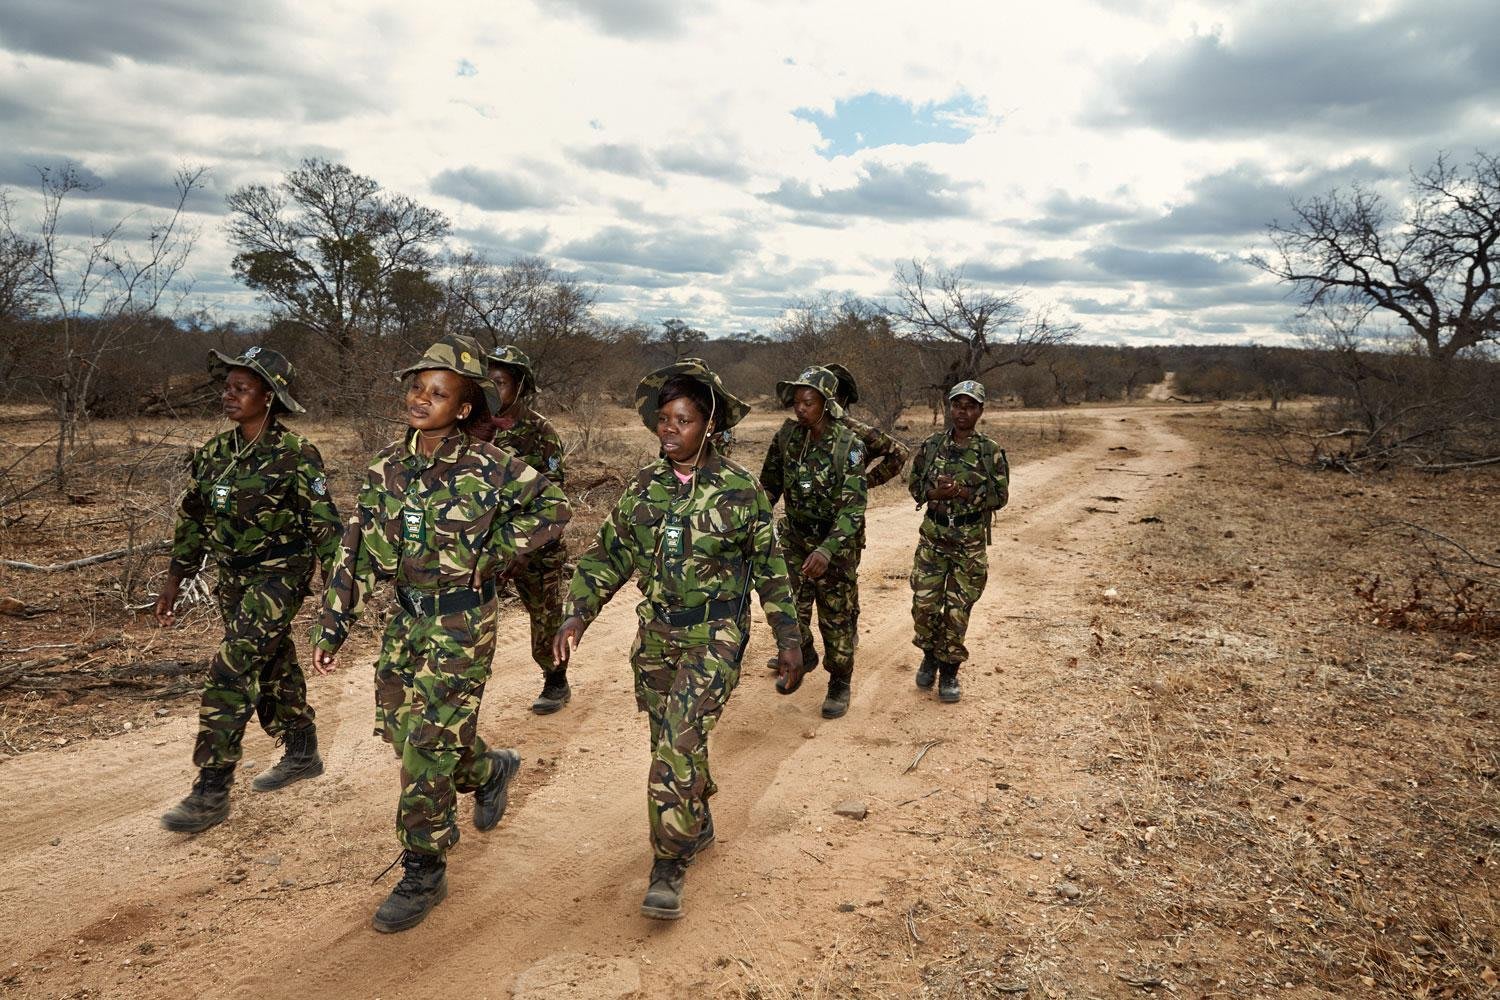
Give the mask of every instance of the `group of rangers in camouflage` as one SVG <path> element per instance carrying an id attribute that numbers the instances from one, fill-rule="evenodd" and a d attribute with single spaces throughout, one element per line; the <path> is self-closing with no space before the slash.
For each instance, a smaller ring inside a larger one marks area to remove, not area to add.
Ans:
<path id="1" fill-rule="evenodd" d="M 224 820 L 243 734 L 252 712 L 286 753 L 251 785 L 264 792 L 323 773 L 306 683 L 289 633 L 320 566 L 325 586 L 314 637 L 314 668 L 326 673 L 379 581 L 392 581 L 397 601 L 375 665 L 376 732 L 390 744 L 401 770 L 396 822 L 403 876 L 372 918 L 377 931 L 400 931 L 419 923 L 447 894 L 445 855 L 458 841 L 457 796 L 474 794 L 474 826 L 484 832 L 500 822 L 521 759 L 513 749 L 490 750 L 477 732 L 477 716 L 497 640 L 497 592 L 512 585 L 530 618 L 532 655 L 544 678 L 533 712 L 557 712 L 571 699 L 566 666 L 589 624 L 633 574 L 642 597 L 631 660 L 637 706 L 648 718 L 651 746 L 647 805 L 654 859 L 642 913 L 661 920 L 680 917 L 686 866 L 715 840 L 707 740 L 737 683 L 750 631 L 750 593 L 756 592 L 776 640 L 777 692 L 791 695 L 820 661 L 829 675 L 822 716 L 835 719 L 848 712 L 859 625 L 858 568 L 865 542 L 867 491 L 899 475 L 910 453 L 904 444 L 848 415 L 859 388 L 843 365 L 813 366 L 776 386 L 778 400 L 793 413 L 773 438 L 758 479 L 726 455 L 732 429 L 750 411 L 700 359 L 687 358 L 645 376 L 635 398 L 642 421 L 659 438 L 660 454 L 626 489 L 566 582 L 564 447 L 552 425 L 532 407 L 537 377 L 526 354 L 509 345 L 485 354 L 473 339 L 449 334 L 403 371 L 408 431 L 370 463 L 348 518 L 340 521 L 316 447 L 280 425 L 280 414 L 306 412 L 291 395 L 292 366 L 276 351 L 252 346 L 235 358 L 211 351 L 210 370 L 225 377 L 224 412 L 237 425 L 197 450 L 177 520 L 170 571 L 155 610 L 160 624 L 170 625 L 181 583 L 211 561 L 217 564 L 224 637 L 205 680 L 193 760 L 200 770 L 190 795 L 161 818 L 170 831 L 199 832 Z M 918 508 L 927 507 L 911 572 L 918 686 L 955 702 L 969 616 L 986 583 L 990 517 L 1009 499 L 1005 453 L 976 429 L 986 390 L 972 379 L 949 390 L 949 426 L 918 447 L 907 484 Z M 818 655 L 811 626 L 815 607 L 824 651 Z"/>

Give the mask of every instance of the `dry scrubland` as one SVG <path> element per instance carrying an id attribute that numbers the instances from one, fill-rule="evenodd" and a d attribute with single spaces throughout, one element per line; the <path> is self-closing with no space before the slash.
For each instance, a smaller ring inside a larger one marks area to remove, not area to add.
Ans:
<path id="1" fill-rule="evenodd" d="M 196 692 L 198 682 L 185 672 L 210 656 L 220 630 L 206 574 L 181 610 L 177 629 L 158 631 L 148 612 L 167 565 L 164 553 L 132 557 L 62 574 L 38 574 L 0 567 L 0 601 L 0 639 L 8 653 L 0 666 L 0 754 L 13 754 L 81 736 L 106 736 L 121 728 L 118 698 L 156 699 Z M 0 477 L 0 494 L 27 494 L 0 511 L 0 558 L 50 565 L 170 536 L 177 498 L 186 483 L 185 461 L 190 449 L 230 425 L 217 420 L 96 421 L 64 501 L 44 483 L 51 450 L 42 443 L 51 430 L 45 410 L 0 407 L 0 437 L 20 459 Z M 655 456 L 654 439 L 631 409 L 595 404 L 580 419 L 566 415 L 555 418 L 570 452 L 568 492 L 575 510 L 566 535 L 572 552 L 586 546 L 634 471 Z M 287 423 L 318 444 L 328 467 L 331 493 L 339 504 L 350 502 L 373 451 L 402 432 L 400 423 L 372 419 L 357 424 L 294 420 Z M 1005 429 L 1011 459 L 1035 459 L 1067 447 L 1078 435 L 1064 414 L 1007 413 L 991 419 Z M 758 400 L 753 413 L 736 431 L 735 459 L 756 472 L 783 415 L 770 401 Z M 46 681 L 66 690 L 20 698 L 4 679 L 7 665 L 34 676 L 61 671 L 111 674 L 103 678 L 81 675 Z M 357 630 L 376 636 L 393 602 L 382 592 Z M 898 425 L 897 434 L 917 440 L 932 426 L 925 410 Z M 873 495 L 873 504 L 907 503 L 905 489 L 895 482 Z M 314 618 L 311 600 L 301 616 L 303 634 Z M 55 664 L 60 656 L 87 653 Z"/>
<path id="2" fill-rule="evenodd" d="M 688 919 L 666 931 L 634 918 L 645 858 L 636 789 L 528 842 L 615 753 L 645 751 L 633 722 L 591 714 L 596 697 L 629 714 L 623 681 L 591 679 L 560 722 L 533 725 L 519 699 L 534 685 L 526 664 L 506 663 L 485 705 L 531 741 L 503 852 L 485 860 L 481 838 L 460 845 L 454 895 L 419 931 L 374 944 L 363 922 L 388 839 L 388 778 L 338 775 L 253 803 L 238 793 L 230 823 L 197 839 L 154 848 L 153 809 L 175 789 L 143 791 L 111 775 L 109 812 L 79 821 L 68 810 L 88 799 L 87 772 L 55 804 L 57 838 L 32 790 L 62 760 L 107 771 L 110 745 L 187 783 L 192 676 L 120 678 L 132 664 L 204 660 L 215 638 L 206 605 L 169 634 L 125 613 L 122 592 L 139 601 L 161 558 L 49 576 L 3 571 L 5 664 L 50 657 L 52 644 L 122 642 L 29 674 L 65 677 L 69 691 L 0 690 L 0 804 L 20 815 L 0 880 L 0 909 L 35 916 L 34 928 L 4 931 L 0 992 L 20 996 L 242 994 L 305 970 L 309 991 L 413 996 L 411 982 L 382 964 L 412 962 L 478 996 L 969 997 L 1492 996 L 1500 967 L 1500 812 L 1494 573 L 1410 524 L 1447 534 L 1485 562 L 1500 562 L 1500 480 L 1494 473 L 1338 475 L 1293 469 L 1270 458 L 1255 409 L 1145 406 L 987 416 L 1015 466 L 1014 504 L 999 526 L 964 703 L 947 710 L 914 694 L 903 566 L 915 521 L 898 486 L 877 493 L 854 710 L 837 725 L 815 720 L 815 701 L 770 698 L 755 665 L 766 643 L 752 645 L 741 689 L 716 736 L 723 845 L 688 878 Z M 64 503 L 40 495 L 3 509 L 3 556 L 53 562 L 164 534 L 178 448 L 209 433 L 208 423 L 96 427 L 110 454 Z M 572 472 L 580 513 L 569 540 L 580 545 L 652 442 L 632 412 L 591 416 L 591 445 Z M 368 448 L 357 435 L 314 424 L 342 500 Z M 1454 632 L 1432 573 L 1435 558 L 1475 579 Z M 76 841 L 93 850 L 138 850 L 109 878 L 79 860 L 75 875 L 51 866 Z M 760 410 L 736 456 L 756 467 L 779 417 Z M 356 667 L 341 675 L 352 717 L 366 704 L 367 681 Z M 853 793 L 870 805 L 863 823 L 834 817 L 830 806 Z M 245 971 L 258 934 L 278 957 L 257 974 Z M 534 894 L 553 886 L 580 904 L 562 914 Z M 487 958 L 430 948 L 469 935 Z M 46 432 L 12 419 L 2 432 L 11 444 Z M 274 850 L 280 883 L 255 863 Z M 488 941 L 514 918 L 526 933 Z M 621 660 L 622 650 L 586 649 L 601 662 Z M 254 733 L 252 757 L 274 752 Z M 923 412 L 905 436 L 926 432 Z"/>

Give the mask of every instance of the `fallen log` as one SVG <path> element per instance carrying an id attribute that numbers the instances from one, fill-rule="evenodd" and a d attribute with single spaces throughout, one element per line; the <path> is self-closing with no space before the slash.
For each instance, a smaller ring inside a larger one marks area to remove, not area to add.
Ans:
<path id="1" fill-rule="evenodd" d="M 0 566 L 36 572 L 48 573 L 69 571 L 123 558 L 133 555 L 148 555 L 167 551 L 171 544 L 167 539 L 141 545 L 132 546 L 58 564 L 42 565 L 13 560 L 0 560 Z"/>

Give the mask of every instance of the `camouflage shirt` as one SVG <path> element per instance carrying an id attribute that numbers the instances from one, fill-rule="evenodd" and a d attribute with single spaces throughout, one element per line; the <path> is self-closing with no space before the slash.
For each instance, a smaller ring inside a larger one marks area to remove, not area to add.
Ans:
<path id="1" fill-rule="evenodd" d="M 863 444 L 866 463 L 873 458 L 881 458 L 880 462 L 866 471 L 867 489 L 873 490 L 894 478 L 899 474 L 910 453 L 906 445 L 878 428 L 854 418 L 846 414 L 843 420 Z"/>
<path id="2" fill-rule="evenodd" d="M 490 439 L 492 444 L 513 451 L 526 463 L 560 488 L 565 485 L 564 447 L 560 437 L 549 420 L 534 410 L 525 407 L 510 428 L 501 427 L 497 418 L 492 418 L 493 433 Z"/>
<path id="3" fill-rule="evenodd" d="M 393 579 L 398 586 L 427 592 L 467 587 L 492 576 L 518 556 L 530 553 L 560 537 L 572 512 L 560 489 L 508 452 L 459 433 L 444 440 L 431 458 L 419 454 L 416 431 L 377 454 L 343 534 L 337 565 L 326 592 L 316 645 L 331 652 L 339 648 L 377 580 Z"/>
<path id="4" fill-rule="evenodd" d="M 751 588 L 757 592 L 780 649 L 798 648 L 800 639 L 784 558 L 775 536 L 771 502 L 747 470 L 713 452 L 699 469 L 696 484 L 679 482 L 668 460 L 661 459 L 642 469 L 600 529 L 596 540 L 578 559 L 563 613 L 590 623 L 614 593 L 635 573 L 644 600 L 636 609 L 643 624 L 654 619 L 657 611 L 698 608 L 710 602 L 741 599 Z"/>
<path id="5" fill-rule="evenodd" d="M 792 419 L 785 422 L 772 441 L 759 478 L 773 504 L 784 495 L 788 525 L 806 540 L 822 540 L 818 547 L 830 560 L 841 552 L 857 548 L 863 535 L 867 492 L 862 444 L 842 421 L 830 419 L 827 430 L 820 439 L 813 439 L 809 431 Z"/>
<path id="6" fill-rule="evenodd" d="M 258 574 L 305 567 L 315 555 L 328 575 L 339 544 L 340 518 L 328 492 L 321 456 L 316 447 L 272 417 L 257 441 L 245 444 L 237 427 L 216 436 L 195 452 L 191 461 L 191 484 L 181 499 L 171 552 L 171 571 L 185 579 L 197 573 L 205 553 L 221 565 L 230 560 L 249 562 Z M 287 550 L 282 554 L 255 558 L 273 550 Z"/>
<path id="7" fill-rule="evenodd" d="M 927 492 L 935 486 L 939 474 L 951 475 L 958 485 L 974 490 L 973 498 L 968 501 L 959 498 L 931 503 L 932 511 L 953 517 L 986 513 L 1002 508 L 1008 501 L 1008 468 L 1000 450 L 993 440 L 976 431 L 962 446 L 954 441 L 950 429 L 932 435 L 917 449 L 909 477 L 909 491 L 919 507 L 927 503 Z"/>

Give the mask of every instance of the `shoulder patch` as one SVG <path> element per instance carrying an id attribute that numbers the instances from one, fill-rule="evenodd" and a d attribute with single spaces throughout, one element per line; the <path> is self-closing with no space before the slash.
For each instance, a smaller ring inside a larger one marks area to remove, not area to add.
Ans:
<path id="1" fill-rule="evenodd" d="M 848 455 L 850 465 L 855 467 L 862 466 L 864 458 L 863 450 L 860 444 L 856 444 L 850 448 Z"/>
<path id="2" fill-rule="evenodd" d="M 327 488 L 326 477 L 320 476 L 311 481 L 310 488 L 313 493 L 319 496 L 326 496 Z"/>
<path id="3" fill-rule="evenodd" d="M 548 467 L 550 471 L 557 471 L 561 464 L 560 456 L 554 454 L 548 458 Z"/>

